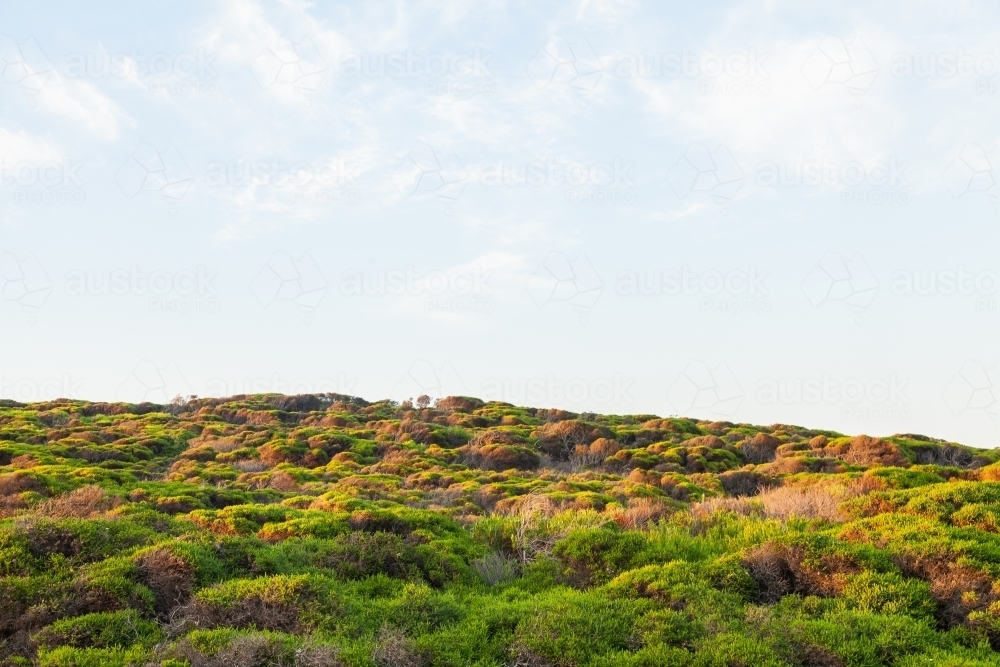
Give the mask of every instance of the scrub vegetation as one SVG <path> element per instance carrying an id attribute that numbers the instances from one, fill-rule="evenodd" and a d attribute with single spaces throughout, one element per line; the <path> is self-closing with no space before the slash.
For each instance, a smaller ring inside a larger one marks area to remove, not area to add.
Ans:
<path id="1" fill-rule="evenodd" d="M 425 667 L 441 666 L 552 667 L 757 666 L 762 665 L 962 667 L 1000 663 L 1000 453 L 907 433 L 886 437 L 853 436 L 786 425 L 759 426 L 650 415 L 577 414 L 460 397 L 399 403 L 323 393 L 178 400 L 166 405 L 70 401 L 28 404 L 0 401 L 0 665 L 214 667 L 288 666 Z"/>

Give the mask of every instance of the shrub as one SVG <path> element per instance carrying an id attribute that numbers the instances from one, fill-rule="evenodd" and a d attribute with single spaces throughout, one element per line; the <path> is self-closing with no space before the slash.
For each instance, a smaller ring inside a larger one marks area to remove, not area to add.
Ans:
<path id="1" fill-rule="evenodd" d="M 800 545 L 788 545 L 775 542 L 769 542 L 749 550 L 743 557 L 743 565 L 757 584 L 757 601 L 772 604 L 789 594 L 830 596 L 838 594 L 844 586 L 848 575 L 859 572 L 859 568 L 850 558 L 835 552 L 824 553 L 818 557 L 807 554 L 806 548 Z"/>
<path id="2" fill-rule="evenodd" d="M 156 643 L 162 636 L 156 623 L 142 619 L 135 610 L 126 610 L 109 613 L 94 613 L 56 621 L 33 636 L 34 641 L 42 648 L 54 648 L 64 645 L 79 648 L 126 648 L 138 643 L 150 646 Z"/>
<path id="3" fill-rule="evenodd" d="M 935 604 L 931 596 L 930 586 L 924 581 L 904 578 L 897 573 L 881 573 L 866 571 L 852 577 L 842 591 L 842 597 L 853 602 L 863 611 L 887 614 L 904 614 L 918 618 L 931 618 L 935 610 Z"/>
<path id="4" fill-rule="evenodd" d="M 755 472 L 742 470 L 738 471 L 734 470 L 725 472 L 719 475 L 719 480 L 727 494 L 731 496 L 755 496 L 763 489 L 776 484 L 774 479 Z"/>
<path id="5" fill-rule="evenodd" d="M 600 431 L 582 422 L 571 419 L 546 423 L 537 429 L 538 446 L 546 454 L 555 458 L 565 460 L 573 453 L 577 445 L 589 445 L 603 435 Z"/>
<path id="6" fill-rule="evenodd" d="M 814 487 L 802 489 L 791 487 L 778 487 L 761 493 L 759 497 L 764 509 L 765 516 L 770 518 L 787 519 L 793 518 L 820 519 L 828 521 L 836 521 L 840 519 L 838 499 L 828 490 Z"/>
<path id="7" fill-rule="evenodd" d="M 121 503 L 121 498 L 109 498 L 105 490 L 95 485 L 87 485 L 51 499 L 38 506 L 35 511 L 38 515 L 54 518 L 86 518 L 101 515 Z"/>
<path id="8" fill-rule="evenodd" d="M 774 460 L 777 447 L 781 444 L 780 440 L 768 434 L 759 432 L 743 442 L 740 448 L 744 458 L 749 463 L 767 463 Z"/>
<path id="9" fill-rule="evenodd" d="M 481 579 L 488 585 L 493 586 L 514 580 L 519 574 L 519 564 L 517 560 L 500 553 L 492 552 L 483 557 L 473 561 L 472 566 Z"/>
<path id="10" fill-rule="evenodd" d="M 486 470 L 495 470 L 499 471 L 513 469 L 531 470 L 537 468 L 540 462 L 538 454 L 526 447 L 509 444 L 490 443 L 483 445 L 469 445 L 464 448 L 463 459 L 468 465 Z"/>
<path id="11" fill-rule="evenodd" d="M 155 599 L 154 607 L 156 612 L 162 616 L 167 614 L 189 598 L 195 583 L 195 568 L 178 555 L 166 548 L 156 548 L 141 554 L 137 560 L 139 581 L 153 592 Z"/>
<path id="12" fill-rule="evenodd" d="M 519 623 L 516 635 L 516 644 L 546 660 L 562 665 L 600 664 L 596 657 L 628 649 L 634 626 L 638 618 L 652 607 L 648 600 L 626 600 L 612 599 L 593 592 L 582 593 L 557 589 L 537 596 L 534 609 Z"/>
<path id="13" fill-rule="evenodd" d="M 553 549 L 552 554 L 562 566 L 562 574 L 571 585 L 582 588 L 605 583 L 621 572 L 633 566 L 632 564 L 641 559 L 643 550 L 647 543 L 642 535 L 632 532 L 603 529 L 581 529 L 570 532 L 568 536 L 556 543 Z"/>
<path id="14" fill-rule="evenodd" d="M 334 647 L 307 642 L 298 649 L 286 638 L 279 635 L 263 634 L 238 634 L 231 631 L 196 631 L 173 647 L 159 652 L 162 658 L 161 667 L 171 667 L 185 665 L 192 667 L 344 667 L 338 656 L 338 652 Z"/>
<path id="15" fill-rule="evenodd" d="M 429 663 L 426 657 L 418 652 L 413 641 L 406 637 L 400 630 L 386 626 L 380 631 L 372 655 L 372 660 L 379 667 L 423 667 Z"/>
<path id="16" fill-rule="evenodd" d="M 331 541 L 324 564 L 335 572 L 338 577 L 348 579 L 360 579 L 382 573 L 392 577 L 403 577 L 407 572 L 403 541 L 398 535 L 384 532 L 365 533 L 361 532 L 352 532 L 344 535 L 339 535 Z"/>
<path id="17" fill-rule="evenodd" d="M 294 576 L 278 576 L 253 579 L 232 580 L 198 592 L 190 602 L 178 609 L 179 615 L 171 631 L 175 636 L 192 628 L 216 628 L 225 627 L 294 633 L 302 631 L 301 614 L 303 605 L 313 597 L 309 579 L 304 575 Z"/>
<path id="18" fill-rule="evenodd" d="M 661 644 L 689 649 L 693 649 L 697 641 L 706 634 L 703 624 L 699 622 L 688 613 L 672 609 L 659 609 L 651 612 L 641 617 L 634 626 L 634 631 L 636 638 L 642 646 L 650 646 Z"/>

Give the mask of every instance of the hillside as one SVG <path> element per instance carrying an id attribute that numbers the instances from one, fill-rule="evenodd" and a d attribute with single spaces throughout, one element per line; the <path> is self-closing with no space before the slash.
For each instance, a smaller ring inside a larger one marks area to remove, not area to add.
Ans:
<path id="1" fill-rule="evenodd" d="M 1000 453 L 910 434 L 879 438 L 780 425 L 760 426 L 647 415 L 578 414 L 455 397 L 412 405 L 327 394 L 238 396 L 159 405 L 62 401 L 26 405 L 0 400 L 0 664 L 238 667 L 259 665 L 416 667 L 425 666 L 893 665 L 1000 665 Z"/>

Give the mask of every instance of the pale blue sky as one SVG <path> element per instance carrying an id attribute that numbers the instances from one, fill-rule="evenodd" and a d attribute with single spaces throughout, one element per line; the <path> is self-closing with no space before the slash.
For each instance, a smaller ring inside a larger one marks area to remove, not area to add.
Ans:
<path id="1" fill-rule="evenodd" d="M 461 393 L 578 411 L 673 414 L 759 423 L 793 423 L 857 433 L 919 432 L 983 446 L 997 446 L 1000 153 L 1000 10 L 989 3 L 667 3 L 634 1 L 319 3 L 239 2 L 103 3 L 100 11 L 73 3 L 0 3 L 0 324 L 0 397 L 34 401 L 58 396 L 139 401 L 259 391 L 339 391 L 371 398 Z"/>

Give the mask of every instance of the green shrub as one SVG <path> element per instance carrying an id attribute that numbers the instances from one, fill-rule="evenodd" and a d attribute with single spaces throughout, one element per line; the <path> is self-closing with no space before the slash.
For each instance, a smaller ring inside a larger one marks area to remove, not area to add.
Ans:
<path id="1" fill-rule="evenodd" d="M 145 646 L 151 646 L 162 639 L 162 635 L 156 623 L 143 619 L 134 609 L 115 612 L 88 614 L 72 618 L 58 620 L 34 635 L 33 639 L 40 647 L 51 649 L 64 645 L 77 648 L 122 649 L 138 644 Z"/>

